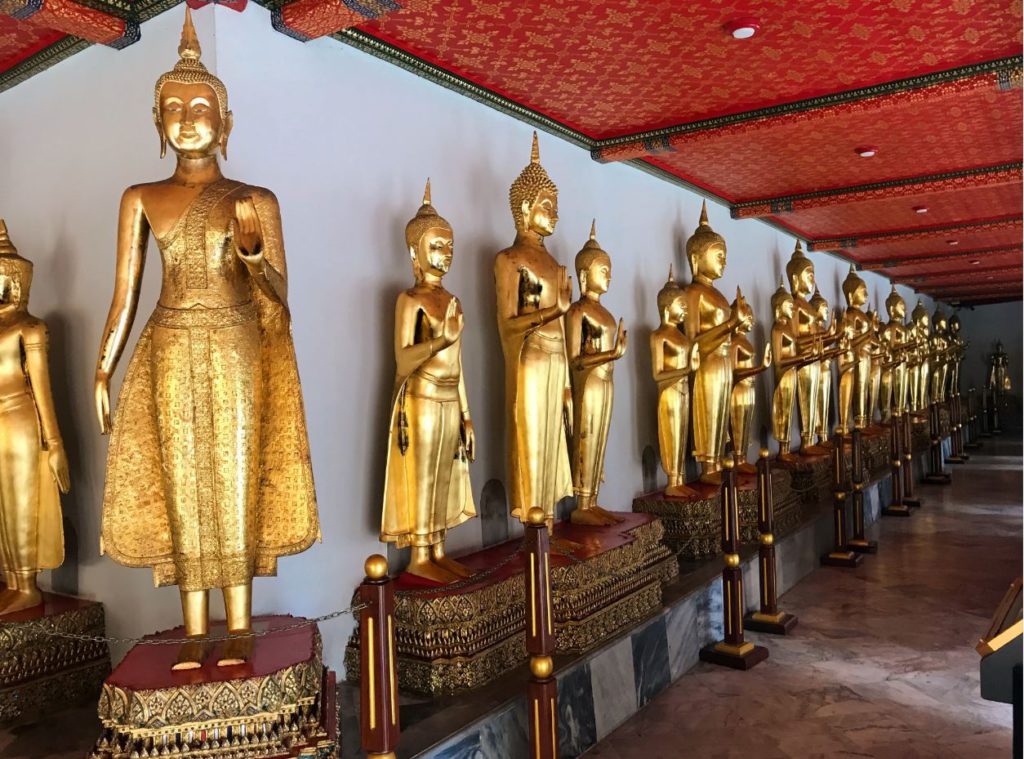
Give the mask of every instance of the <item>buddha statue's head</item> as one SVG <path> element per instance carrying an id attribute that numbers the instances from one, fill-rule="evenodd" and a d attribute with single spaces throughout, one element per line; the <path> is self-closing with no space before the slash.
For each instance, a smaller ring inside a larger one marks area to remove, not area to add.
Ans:
<path id="1" fill-rule="evenodd" d="M 31 285 L 33 268 L 31 262 L 20 256 L 9 237 L 7 228 L 4 220 L 0 219 L 0 312 L 17 309 L 26 309 Z"/>
<path id="2" fill-rule="evenodd" d="M 947 318 L 945 314 L 941 309 L 937 307 L 933 317 L 932 318 L 932 323 L 934 327 L 934 331 L 938 334 L 943 334 L 946 332 L 947 324 Z"/>
<path id="3" fill-rule="evenodd" d="M 856 271 L 855 267 L 851 264 L 849 271 L 842 285 L 842 289 L 848 305 L 852 308 L 859 308 L 865 304 L 868 298 L 867 285 Z"/>
<path id="4" fill-rule="evenodd" d="M 532 231 L 543 238 L 553 233 L 558 219 L 557 206 L 557 188 L 539 161 L 539 145 L 536 131 L 534 131 L 530 162 L 511 185 L 509 194 L 511 210 L 518 232 Z"/>
<path id="5" fill-rule="evenodd" d="M 816 286 L 812 296 L 809 300 L 809 304 L 815 316 L 816 321 L 819 325 L 823 325 L 827 322 L 829 314 L 829 305 L 826 299 L 820 293 Z"/>
<path id="6" fill-rule="evenodd" d="M 161 157 L 165 156 L 168 143 L 178 156 L 189 158 L 199 158 L 215 154 L 218 148 L 226 159 L 228 138 L 233 124 L 232 115 L 228 107 L 226 86 L 200 62 L 201 50 L 189 10 L 186 6 L 186 15 L 178 51 L 180 57 L 173 69 L 161 75 L 156 84 L 153 114 L 161 145 Z"/>
<path id="7" fill-rule="evenodd" d="M 592 225 L 589 238 L 583 247 L 576 256 L 575 264 L 581 295 L 590 292 L 601 295 L 608 291 L 611 280 L 611 263 L 609 255 L 602 249 L 596 240 L 596 220 Z"/>
<path id="8" fill-rule="evenodd" d="M 740 327 L 743 332 L 750 332 L 753 326 L 754 320 L 754 315 L 753 310 L 749 303 L 742 296 L 741 292 L 737 288 L 737 298 L 731 303 L 731 308 L 738 313 L 740 320 Z"/>
<path id="9" fill-rule="evenodd" d="M 784 280 L 780 279 L 779 286 L 771 298 L 771 304 L 773 311 L 774 317 L 776 321 L 792 319 L 794 312 L 794 302 L 792 294 L 786 288 Z"/>
<path id="10" fill-rule="evenodd" d="M 961 327 L 961 322 L 957 314 L 953 314 L 949 319 L 948 324 L 948 328 L 950 333 L 955 336 L 959 334 Z"/>
<path id="11" fill-rule="evenodd" d="M 927 310 L 923 302 L 919 300 L 912 312 L 911 319 L 915 326 L 918 337 L 922 338 L 927 337 L 930 333 L 930 318 Z"/>
<path id="12" fill-rule="evenodd" d="M 698 227 L 686 242 L 686 255 L 694 278 L 700 276 L 713 280 L 723 277 L 726 262 L 727 250 L 724 238 L 712 230 L 708 221 L 706 200 L 702 205 Z"/>
<path id="13" fill-rule="evenodd" d="M 684 321 L 686 313 L 685 291 L 675 280 L 672 266 L 670 264 L 668 278 L 657 294 L 657 304 L 663 323 L 674 324 L 679 324 Z"/>
<path id="14" fill-rule="evenodd" d="M 786 274 L 790 283 L 790 290 L 795 297 L 806 298 L 815 290 L 815 279 L 814 266 L 810 259 L 805 256 L 800 240 L 797 240 L 794 251 L 786 266 Z"/>
<path id="15" fill-rule="evenodd" d="M 431 203 L 431 188 L 429 178 L 425 186 L 422 204 L 414 217 L 407 223 L 405 233 L 407 247 L 417 281 L 421 281 L 426 273 L 440 279 L 450 270 L 453 254 L 453 231 L 449 223 L 437 213 Z"/>
<path id="16" fill-rule="evenodd" d="M 896 286 L 892 284 L 892 289 L 885 302 L 886 308 L 890 319 L 901 323 L 905 320 L 906 312 L 906 304 L 904 300 L 897 290 Z"/>

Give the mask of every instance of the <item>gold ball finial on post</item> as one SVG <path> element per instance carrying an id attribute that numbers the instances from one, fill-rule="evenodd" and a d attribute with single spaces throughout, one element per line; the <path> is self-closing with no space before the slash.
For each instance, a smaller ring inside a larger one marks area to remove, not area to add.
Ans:
<path id="1" fill-rule="evenodd" d="M 735 464 L 734 460 L 730 457 L 723 457 L 722 463 L 723 469 L 730 470 L 734 468 Z"/>
<path id="2" fill-rule="evenodd" d="M 527 519 L 529 524 L 537 526 L 545 524 L 546 518 L 544 510 L 539 507 L 531 507 L 527 514 Z"/>
<path id="3" fill-rule="evenodd" d="M 367 558 L 364 564 L 364 570 L 367 577 L 374 580 L 380 580 L 387 576 L 388 572 L 388 563 L 386 558 L 379 554 L 373 554 Z"/>
<path id="4" fill-rule="evenodd" d="M 766 447 L 762 447 L 759 451 L 760 458 L 765 459 L 770 456 L 770 450 Z"/>

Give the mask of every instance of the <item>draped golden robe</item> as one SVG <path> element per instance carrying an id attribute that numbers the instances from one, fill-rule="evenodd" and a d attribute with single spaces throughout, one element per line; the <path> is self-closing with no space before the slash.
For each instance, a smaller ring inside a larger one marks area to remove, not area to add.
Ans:
<path id="1" fill-rule="evenodd" d="M 277 557 L 302 552 L 320 536 L 302 397 L 287 310 L 251 283 L 251 302 L 222 308 L 156 308 L 142 334 L 128 366 L 115 415 L 109 450 L 103 508 L 102 549 L 122 565 L 153 568 L 156 585 L 178 584 L 184 592 L 248 583 L 254 575 L 275 575 Z M 235 199 L 251 193 L 264 228 L 263 251 L 266 263 L 283 274 L 284 250 L 274 224 L 265 223 L 278 213 L 269 193 L 224 178 L 202 190 L 167 237 L 158 240 L 168 282 L 191 291 L 215 285 L 237 262 L 229 233 Z"/>

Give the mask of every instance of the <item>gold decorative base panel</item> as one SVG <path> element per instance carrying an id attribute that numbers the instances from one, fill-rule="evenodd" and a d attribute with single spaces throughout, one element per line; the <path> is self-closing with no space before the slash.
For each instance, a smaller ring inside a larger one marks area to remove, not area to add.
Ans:
<path id="1" fill-rule="evenodd" d="M 103 606 L 99 603 L 66 596 L 44 593 L 42 606 L 6 615 L 0 616 L 0 722 L 36 717 L 70 706 L 95 699 L 100 691 L 103 680 L 110 671 L 109 650 L 104 643 L 82 641 L 45 634 L 49 631 L 103 637 L 105 631 Z"/>
<path id="2" fill-rule="evenodd" d="M 525 646 L 525 595 L 520 540 L 514 540 L 459 558 L 461 563 L 479 572 L 480 580 L 457 585 L 451 590 L 405 574 L 397 580 L 395 627 L 399 689 L 435 695 L 452 694 L 482 686 L 527 661 Z M 552 553 L 552 597 L 558 652 L 584 651 L 661 609 L 661 586 L 678 575 L 678 565 L 670 550 L 661 543 L 665 530 L 658 520 L 646 515 L 624 514 L 625 523 L 609 527 L 584 527 L 559 522 L 553 536 L 584 546 L 571 557 Z M 359 635 L 356 629 L 346 648 L 345 664 L 348 680 L 356 682 L 359 671 Z"/>
<path id="3" fill-rule="evenodd" d="M 140 759 L 178 755 L 209 759 L 241 759 L 299 757 L 307 759 L 332 759 L 338 756 L 339 734 L 334 674 L 322 665 L 321 638 L 315 625 L 292 627 L 303 619 L 287 616 L 254 618 L 255 639 L 252 655 L 247 664 L 231 667 L 216 667 L 219 645 L 214 647 L 201 669 L 177 672 L 170 670 L 178 651 L 177 645 L 137 644 L 105 681 L 97 710 L 104 729 L 89 759 Z M 182 627 L 146 639 L 182 637 Z M 211 635 L 224 634 L 222 624 L 213 628 Z"/>

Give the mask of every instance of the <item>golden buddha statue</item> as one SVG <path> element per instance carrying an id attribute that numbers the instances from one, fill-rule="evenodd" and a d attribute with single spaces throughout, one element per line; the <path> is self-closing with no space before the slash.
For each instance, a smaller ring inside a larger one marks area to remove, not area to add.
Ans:
<path id="1" fill-rule="evenodd" d="M 932 363 L 931 386 L 931 399 L 933 403 L 944 403 L 947 396 L 947 383 L 949 372 L 950 345 L 947 335 L 947 323 L 945 314 L 937 307 L 932 320 L 933 328 L 930 359 Z"/>
<path id="2" fill-rule="evenodd" d="M 844 357 L 840 380 L 839 405 L 838 412 L 839 426 L 844 434 L 850 434 L 854 428 L 863 429 L 867 426 L 869 417 L 869 405 L 868 400 L 872 374 L 872 355 L 877 329 L 877 314 L 865 312 L 863 308 L 867 301 L 868 295 L 866 284 L 852 264 L 842 286 L 847 305 L 843 315 L 843 327 L 850 336 L 849 349 Z"/>
<path id="3" fill-rule="evenodd" d="M 671 497 L 689 497 L 697 495 L 696 491 L 685 484 L 685 463 L 690 411 L 689 376 L 700 364 L 700 355 L 697 346 L 690 341 L 683 330 L 686 316 L 687 302 L 686 291 L 676 283 L 670 266 L 668 279 L 657 295 L 660 324 L 652 333 L 650 337 L 653 376 L 658 388 L 658 436 L 661 462 L 668 479 L 665 495 Z"/>
<path id="4" fill-rule="evenodd" d="M 965 357 L 968 343 L 960 334 L 962 326 L 958 314 L 954 314 L 949 318 L 948 327 L 948 337 L 951 349 L 950 380 L 949 386 L 950 394 L 956 397 L 961 396 L 960 385 L 960 372 L 962 363 Z"/>
<path id="5" fill-rule="evenodd" d="M 733 386 L 730 401 L 730 432 L 733 448 L 733 458 L 737 471 L 754 474 L 757 470 L 756 466 L 747 462 L 747 452 L 750 446 L 753 414 L 756 403 L 756 392 L 754 386 L 754 378 L 772 365 L 772 348 L 770 344 L 765 349 L 761 362 L 755 361 L 755 350 L 748 336 L 754 321 L 753 311 L 749 304 L 738 297 L 731 307 L 740 314 L 742 329 L 735 334 L 732 341 Z"/>
<path id="6" fill-rule="evenodd" d="M 624 520 L 599 506 L 597 502 L 600 484 L 603 480 L 604 462 L 613 401 L 613 363 L 624 355 L 627 344 L 627 333 L 621 318 L 617 324 L 614 318 L 600 302 L 600 297 L 607 292 L 611 281 L 611 263 L 609 255 L 596 242 L 596 221 L 592 226 L 589 238 L 574 260 L 581 297 L 571 305 L 565 317 L 566 338 L 572 390 L 572 406 L 573 410 L 571 463 L 576 506 L 570 518 L 573 523 L 588 525 L 610 525 Z"/>
<path id="7" fill-rule="evenodd" d="M 53 404 L 48 366 L 48 335 L 45 323 L 27 311 L 32 277 L 32 263 L 19 255 L 8 235 L 6 224 L 0 218 L 0 459 L 4 463 L 0 468 L 0 563 L 6 587 L 0 593 L 0 615 L 33 607 L 43 603 L 36 577 L 41 570 L 59 567 L 64 561 L 64 544 L 59 491 L 67 493 L 70 487 L 69 468 Z"/>
<path id="8" fill-rule="evenodd" d="M 1012 385 L 1008 368 L 1008 356 L 1000 339 L 996 345 L 995 351 L 988 357 L 988 371 L 987 388 L 997 395 L 1008 392 L 1012 389 Z"/>
<path id="9" fill-rule="evenodd" d="M 889 320 L 880 331 L 880 341 L 883 347 L 885 360 L 882 369 L 880 399 L 881 418 L 883 422 L 891 421 L 892 416 L 901 417 L 906 409 L 908 393 L 908 371 L 907 344 L 910 338 L 905 323 L 906 307 L 905 302 L 894 285 L 885 302 Z"/>
<path id="10" fill-rule="evenodd" d="M 169 144 L 177 156 L 176 170 L 169 179 L 128 187 L 120 206 L 115 291 L 102 339 L 95 379 L 95 407 L 103 434 L 113 431 L 108 453 L 100 548 L 124 566 L 152 566 L 156 585 L 179 585 L 186 635 L 200 639 L 181 648 L 175 669 L 199 668 L 207 654 L 208 592 L 215 587 L 223 590 L 229 633 L 250 632 L 252 577 L 275 575 L 278 557 L 305 551 L 320 535 L 302 400 L 290 328 L 280 213 L 276 197 L 268 190 L 224 178 L 215 152 L 225 153 L 232 124 L 225 86 L 201 64 L 198 40 L 187 8 L 177 64 L 156 82 L 154 116 L 163 154 Z M 127 370 L 113 424 L 110 419 L 109 383 L 125 347 L 135 317 L 148 238 L 152 232 L 162 255 L 163 277 L 159 301 L 139 339 Z M 249 656 L 253 638 L 243 634 L 228 641 L 219 665 L 239 664 Z"/>
<path id="11" fill-rule="evenodd" d="M 745 302 L 739 291 L 733 307 L 712 283 L 724 274 L 727 251 L 724 239 L 712 230 L 708 222 L 706 202 L 703 203 L 698 227 L 686 242 L 686 252 L 692 274 L 692 281 L 686 288 L 687 301 L 685 327 L 687 337 L 699 347 L 700 363 L 695 372 L 693 387 L 693 455 L 701 467 L 701 480 L 712 483 L 719 482 L 730 410 L 729 405 L 733 382 L 733 361 L 731 345 L 734 334 L 751 328 L 752 314 L 742 315 Z"/>
<path id="12" fill-rule="evenodd" d="M 818 362 L 820 353 L 812 342 L 803 348 L 794 323 L 795 308 L 793 296 L 786 288 L 784 281 L 780 281 L 779 287 L 772 296 L 771 303 L 774 319 L 771 330 L 770 345 L 774 361 L 775 386 L 771 411 L 773 435 L 780 445 L 779 460 L 792 461 L 796 457 L 791 451 L 791 436 L 793 405 L 797 382 L 797 373 L 800 367 L 809 361 Z"/>
<path id="13" fill-rule="evenodd" d="M 833 386 L 833 378 L 832 374 L 833 358 L 828 354 L 823 354 L 820 363 L 820 375 L 816 405 L 816 435 L 821 444 L 827 445 L 831 436 L 831 431 L 829 427 L 829 416 Z M 816 286 L 809 302 L 815 316 L 815 331 L 819 334 L 826 334 L 831 327 L 829 321 L 831 309 L 826 299 L 821 294 Z"/>
<path id="14" fill-rule="evenodd" d="M 929 402 L 931 375 L 930 348 L 930 318 L 923 302 L 919 300 L 912 312 L 914 352 L 914 367 L 912 371 L 913 411 L 920 412 L 927 410 Z"/>
<path id="15" fill-rule="evenodd" d="M 557 188 L 540 163 L 537 136 L 534 132 L 531 160 L 510 188 L 510 207 L 516 227 L 515 243 L 497 254 L 494 268 L 497 297 L 497 321 L 505 362 L 505 393 L 509 494 L 512 515 L 526 524 L 530 507 L 543 508 L 549 529 L 553 526 L 555 506 L 561 499 L 573 494 L 567 443 L 573 412 L 563 318 L 570 306 L 572 294 L 571 276 L 547 251 L 543 240 L 554 232 L 557 220 Z"/>
<path id="16" fill-rule="evenodd" d="M 444 544 L 447 531 L 476 515 L 467 463 L 475 460 L 475 438 L 462 371 L 461 340 L 464 319 L 460 301 L 443 287 L 442 278 L 450 270 L 453 254 L 453 230 L 432 206 L 428 179 L 421 207 L 406 227 L 405 238 L 416 283 L 397 299 L 394 344 L 397 369 L 392 397 L 382 522 L 380 540 L 412 549 L 406 572 L 444 584 L 473 575 L 472 571 L 445 555 Z"/>
<path id="17" fill-rule="evenodd" d="M 881 383 L 886 357 L 880 336 L 882 326 L 878 311 L 873 309 L 868 311 L 871 339 L 867 343 L 867 348 L 870 360 L 870 370 L 866 406 L 865 426 L 871 426 L 874 422 L 876 410 L 880 408 Z"/>
<path id="18" fill-rule="evenodd" d="M 832 326 L 828 332 L 819 332 L 817 311 L 809 300 L 815 289 L 814 265 L 804 254 L 801 242 L 797 240 L 794 251 L 786 266 L 786 272 L 794 302 L 794 320 L 796 333 L 799 339 L 798 349 L 805 357 L 816 348 L 821 351 L 836 341 L 836 320 L 832 320 Z M 824 452 L 823 448 L 815 445 L 815 435 L 819 431 L 818 416 L 820 397 L 821 366 L 819 361 L 803 361 L 797 370 L 797 398 L 800 415 L 801 431 L 801 452 L 807 454 L 819 454 Z"/>

